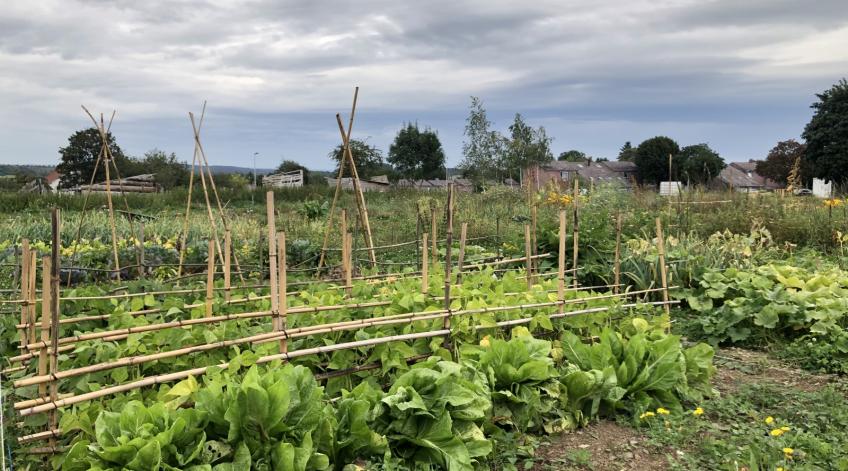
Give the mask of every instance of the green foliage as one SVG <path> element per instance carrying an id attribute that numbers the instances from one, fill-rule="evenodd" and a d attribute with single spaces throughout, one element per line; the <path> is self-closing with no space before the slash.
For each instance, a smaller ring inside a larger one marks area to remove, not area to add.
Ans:
<path id="1" fill-rule="evenodd" d="M 480 182 L 488 180 L 499 181 L 503 179 L 502 163 L 505 153 L 505 140 L 498 132 L 489 130 L 492 124 L 488 119 L 486 112 L 480 99 L 472 95 L 469 115 L 466 121 L 464 134 L 466 139 L 463 143 L 463 160 L 459 166 L 465 176 Z"/>
<path id="2" fill-rule="evenodd" d="M 549 148 L 552 140 L 547 136 L 545 128 L 541 127 L 534 129 L 526 123 L 521 115 L 516 113 L 513 124 L 509 127 L 510 139 L 506 142 L 505 171 L 509 177 L 517 180 L 522 170 L 533 165 L 545 163 L 554 159 Z"/>
<path id="3" fill-rule="evenodd" d="M 558 161 L 579 162 L 585 162 L 592 158 L 588 156 L 583 152 L 576 150 L 570 150 L 560 153 L 557 159 Z"/>
<path id="4" fill-rule="evenodd" d="M 756 167 L 756 173 L 784 185 L 788 183 L 790 173 L 796 161 L 801 158 L 801 179 L 804 184 L 808 186 L 812 184 L 812 174 L 813 170 L 809 160 L 805 157 L 806 149 L 806 145 L 792 139 L 784 141 L 780 141 L 769 152 L 765 159 L 757 162 Z"/>
<path id="5" fill-rule="evenodd" d="M 121 170 L 121 176 L 125 177 L 142 174 L 154 174 L 155 181 L 166 190 L 188 185 L 190 175 L 190 171 L 185 162 L 178 161 L 175 153 L 168 154 L 163 151 L 156 149 L 146 152 L 143 158 L 129 158 Z"/>
<path id="6" fill-rule="evenodd" d="M 631 162 L 635 160 L 635 150 L 632 146 L 630 141 L 626 141 L 620 150 L 618 155 L 617 160 L 622 161 L 629 161 Z"/>
<path id="7" fill-rule="evenodd" d="M 718 176 L 722 169 L 726 166 L 724 160 L 713 150 L 706 144 L 697 144 L 683 147 L 674 159 L 678 167 L 681 178 L 689 184 L 704 185 L 708 183 L 714 178 Z"/>
<path id="8" fill-rule="evenodd" d="M 791 338 L 810 333 L 837 341 L 834 345 L 843 354 L 848 354 L 848 343 L 844 334 L 848 319 L 848 296 L 846 292 L 847 273 L 837 269 L 808 270 L 803 268 L 781 265 L 765 265 L 748 270 L 732 268 L 725 270 L 709 270 L 702 276 L 698 287 L 694 288 L 686 298 L 690 308 L 699 313 L 696 323 L 702 336 L 714 344 L 729 342 L 748 345 L 761 345 L 780 338 Z"/>
<path id="9" fill-rule="evenodd" d="M 69 137 L 68 145 L 59 150 L 60 162 L 55 169 L 61 174 L 60 188 L 72 188 L 79 185 L 88 184 L 91 180 L 102 148 L 101 133 L 95 128 L 89 128 L 81 131 L 77 131 Z M 108 145 L 111 155 L 121 174 L 124 175 L 127 162 L 122 150 L 117 144 L 112 134 L 108 132 L 107 137 Z M 103 159 L 97 166 L 97 173 L 93 182 L 100 182 L 106 180 L 106 172 Z M 110 177 L 114 179 L 114 167 L 110 166 Z"/>
<path id="10" fill-rule="evenodd" d="M 668 181 L 672 179 L 669 173 L 669 158 L 679 153 L 680 149 L 677 143 L 669 137 L 662 136 L 658 136 L 644 141 L 636 148 L 633 161 L 637 167 L 637 175 L 640 183 L 655 185 L 662 181 Z"/>
<path id="11" fill-rule="evenodd" d="M 416 179 L 432 179 L 445 178 L 445 154 L 436 132 L 428 128 L 421 131 L 417 124 L 409 123 L 399 131 L 389 149 L 388 162 L 393 165 L 399 178 Z"/>
<path id="12" fill-rule="evenodd" d="M 813 170 L 813 176 L 834 182 L 838 185 L 848 183 L 848 123 L 848 81 L 842 79 L 827 90 L 817 95 L 819 101 L 811 105 L 814 111 L 812 119 L 806 126 L 802 135 L 807 144 L 805 155 Z"/>
<path id="13" fill-rule="evenodd" d="M 298 209 L 298 213 L 305 217 L 307 220 L 312 221 L 324 218 L 328 213 L 330 205 L 328 201 L 304 201 Z"/>
<path id="14" fill-rule="evenodd" d="M 383 157 L 382 151 L 375 146 L 370 145 L 364 141 L 356 139 L 351 139 L 349 143 L 350 147 L 350 151 L 356 166 L 359 177 L 365 179 L 378 175 L 391 173 L 391 168 L 385 164 Z M 344 162 L 345 168 L 345 176 L 349 177 L 350 173 L 349 164 L 344 156 L 344 144 L 340 144 L 328 154 L 328 157 L 335 162 L 334 175 L 338 174 L 340 162 Z"/>

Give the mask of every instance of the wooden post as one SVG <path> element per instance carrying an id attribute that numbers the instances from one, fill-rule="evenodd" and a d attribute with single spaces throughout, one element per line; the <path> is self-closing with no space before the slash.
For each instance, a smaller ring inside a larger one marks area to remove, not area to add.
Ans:
<path id="1" fill-rule="evenodd" d="M 353 259 L 352 255 L 353 241 L 353 234 L 348 232 L 344 236 L 343 238 L 345 250 L 345 289 L 348 297 L 352 297 L 352 273 Z"/>
<path id="2" fill-rule="evenodd" d="M 572 276 L 573 280 L 573 287 L 578 288 L 578 265 L 579 243 L 579 219 L 578 212 L 579 190 L 579 181 L 576 177 L 574 180 L 573 201 L 573 216 L 574 220 L 573 229 L 573 262 L 572 266 L 573 272 Z"/>
<path id="3" fill-rule="evenodd" d="M 286 237 L 285 232 L 280 231 L 277 236 L 279 274 L 278 279 L 279 286 L 278 289 L 280 317 L 280 330 L 285 330 L 287 327 L 287 266 L 286 243 Z M 287 344 L 287 339 L 281 338 L 279 344 L 279 349 L 280 353 L 285 353 L 288 351 Z"/>
<path id="4" fill-rule="evenodd" d="M 665 252 L 664 239 L 662 225 L 660 218 L 656 218 L 656 229 L 658 253 L 662 286 L 662 293 L 665 313 L 667 317 L 667 321 L 670 321 L 670 307 L 668 303 L 669 297 L 667 274 L 667 267 L 665 261 Z"/>
<path id="5" fill-rule="evenodd" d="M 51 320 L 50 329 L 51 352 L 50 361 L 50 374 L 55 375 L 58 371 L 58 361 L 59 347 L 58 349 L 60 296 L 59 285 L 60 281 L 59 277 L 60 269 L 60 246 L 61 242 L 60 235 L 60 216 L 59 209 L 53 208 L 51 216 L 52 239 L 51 254 L 51 279 L 50 316 Z M 55 379 L 50 382 L 50 396 L 51 402 L 55 402 L 58 398 L 58 383 Z M 58 416 L 55 410 L 50 413 L 49 424 L 50 430 L 55 430 L 58 426 Z"/>
<path id="6" fill-rule="evenodd" d="M 538 252 L 537 243 L 537 207 L 535 202 L 531 201 L 531 245 L 532 255 L 536 256 Z M 532 264 L 535 272 L 538 272 L 538 261 L 534 260 Z"/>
<path id="7" fill-rule="evenodd" d="M 532 266 L 531 234 L 530 225 L 525 224 L 524 228 L 525 230 L 525 244 L 526 266 L 526 272 L 527 284 L 529 290 L 533 285 Z"/>
<path id="8" fill-rule="evenodd" d="M 36 343 L 36 331 L 35 327 L 37 320 L 36 298 L 37 274 L 37 250 L 31 248 L 28 260 L 29 260 L 30 267 L 29 274 L 29 284 L 28 282 L 29 291 L 27 296 L 28 314 L 28 325 L 29 343 Z"/>
<path id="9" fill-rule="evenodd" d="M 460 285 L 462 284 L 462 279 L 466 245 L 467 235 L 467 223 L 463 222 L 461 226 L 460 241 L 457 269 L 457 284 Z"/>
<path id="10" fill-rule="evenodd" d="M 23 239 L 21 251 L 21 298 L 23 302 L 21 309 L 21 324 L 27 324 L 29 321 L 29 285 L 30 277 L 29 273 L 31 268 L 30 255 L 30 247 L 28 239 Z M 25 328 L 20 330 L 20 348 L 28 346 L 28 340 L 27 329 Z"/>
<path id="11" fill-rule="evenodd" d="M 145 274 L 145 249 L 144 245 L 145 237 L 145 227 L 144 222 L 140 222 L 139 233 L 138 247 L 139 253 L 139 262 L 138 273 L 140 278 L 143 278 Z"/>
<path id="12" fill-rule="evenodd" d="M 454 208 L 453 195 L 453 184 L 449 182 L 447 190 L 446 215 L 446 246 L 444 284 L 444 309 L 450 313 L 451 305 L 451 291 L 452 279 L 451 275 L 453 231 L 453 212 Z M 451 319 L 449 315 L 444 318 L 443 329 L 450 329 L 451 325 Z M 447 349 L 450 345 L 450 336 L 445 338 L 444 344 Z"/>
<path id="13" fill-rule="evenodd" d="M 215 242 L 210 239 L 208 244 L 207 269 L 206 296 L 205 301 L 205 315 L 207 318 L 212 317 L 213 302 L 214 296 L 214 285 L 215 263 Z"/>
<path id="14" fill-rule="evenodd" d="M 428 252 L 427 248 L 428 242 L 428 233 L 423 231 L 422 238 L 421 265 L 422 281 L 421 290 L 422 294 L 428 294 L 429 290 L 429 271 Z"/>
<path id="15" fill-rule="evenodd" d="M 615 244 L 614 267 L 614 281 L 613 294 L 619 294 L 620 290 L 620 254 L 621 242 L 622 220 L 621 214 L 619 213 L 616 219 L 616 240 Z"/>
<path id="16" fill-rule="evenodd" d="M 432 262 L 435 268 L 438 264 L 438 252 L 437 241 L 438 231 L 437 220 L 435 210 L 432 206 L 431 209 L 431 254 Z"/>
<path id="17" fill-rule="evenodd" d="M 274 195 L 273 191 L 266 192 L 266 208 L 268 229 L 268 238 L 270 289 L 270 293 L 272 317 L 272 329 L 278 332 L 281 328 L 279 305 L 277 253 L 276 242 L 276 231 L 275 214 Z"/>
<path id="18" fill-rule="evenodd" d="M 41 330 L 41 341 L 47 346 L 50 341 L 50 332 L 51 322 L 50 318 L 51 294 L 50 275 L 51 277 L 51 259 L 49 255 L 42 258 L 42 307 Z M 38 375 L 41 376 L 48 374 L 48 349 L 44 348 L 39 350 L 38 369 Z M 47 383 L 39 384 L 39 396 L 44 397 L 47 393 Z"/>
<path id="19" fill-rule="evenodd" d="M 565 211 L 559 211 L 559 240 L 558 263 L 558 300 L 560 303 L 564 303 L 565 290 L 565 276 L 566 254 L 566 240 L 567 216 Z M 564 304 L 559 304 L 559 313 L 564 313 Z"/>
<path id="20" fill-rule="evenodd" d="M 224 287 L 224 297 L 226 302 L 229 302 L 231 298 L 231 263 L 232 241 L 230 229 L 225 231 L 224 250 L 224 263 L 223 267 Z"/>

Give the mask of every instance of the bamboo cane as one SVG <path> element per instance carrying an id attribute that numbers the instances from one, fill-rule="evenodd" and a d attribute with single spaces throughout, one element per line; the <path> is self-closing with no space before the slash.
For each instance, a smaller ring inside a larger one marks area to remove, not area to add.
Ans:
<path id="1" fill-rule="evenodd" d="M 50 374 L 55 376 L 59 371 L 58 360 L 58 343 L 59 333 L 60 299 L 60 252 L 61 237 L 60 239 L 61 225 L 60 214 L 59 209 L 53 208 L 51 216 L 51 228 L 52 236 L 50 269 L 51 267 L 50 326 L 50 339 L 52 350 L 50 358 Z M 55 402 L 58 398 L 58 382 L 54 380 L 49 383 L 50 397 L 51 402 Z M 49 427 L 54 430 L 58 425 L 58 416 L 54 411 L 50 414 L 49 421 Z"/>
<path id="2" fill-rule="evenodd" d="M 432 261 L 434 268 L 438 265 L 438 252 L 437 243 L 438 229 L 437 220 L 435 210 L 431 205 L 431 255 Z"/>
<path id="3" fill-rule="evenodd" d="M 452 259 L 453 227 L 453 214 L 454 210 L 453 191 L 453 184 L 449 182 L 447 190 L 446 213 L 446 235 L 445 258 L 444 281 L 444 307 L 449 313 L 451 308 L 451 285 L 452 281 L 451 277 Z M 449 330 L 451 327 L 450 316 L 445 316 L 443 323 L 443 328 Z M 445 348 L 450 348 L 450 338 L 446 337 L 444 341 Z"/>
<path id="4" fill-rule="evenodd" d="M 466 246 L 467 234 L 467 223 L 463 222 L 461 226 L 460 241 L 459 253 L 458 257 L 457 270 L 457 283 L 461 285 L 462 283 L 463 267 L 464 263 Z"/>
<path id="5" fill-rule="evenodd" d="M 428 244 L 428 236 L 427 232 L 423 232 L 422 235 L 421 267 L 421 292 L 425 295 L 429 293 L 429 272 L 428 274 L 429 267 L 427 246 Z"/>
<path id="6" fill-rule="evenodd" d="M 566 244 L 566 225 L 567 217 L 565 211 L 559 211 L 559 227 L 558 270 L 558 284 L 557 288 L 559 301 L 564 301 L 565 285 Z M 559 313 L 563 313 L 563 305 L 561 305 Z"/>
<path id="7" fill-rule="evenodd" d="M 532 257 L 531 244 L 531 230 L 529 225 L 525 224 L 524 228 L 525 242 L 525 258 L 526 266 L 525 268 L 526 272 L 527 284 L 528 290 L 532 289 L 533 283 Z"/>
<path id="8" fill-rule="evenodd" d="M 51 256 L 44 256 L 42 259 L 42 300 L 41 341 L 46 344 L 50 342 L 50 337 L 51 315 L 50 308 L 52 303 L 50 286 L 51 286 Z M 49 361 L 47 349 L 43 349 L 39 352 L 38 369 L 38 375 L 46 375 L 48 372 Z M 47 385 L 39 385 L 39 396 L 45 396 L 47 393 Z"/>
<path id="9" fill-rule="evenodd" d="M 140 234 L 138 243 L 139 257 L 140 259 L 138 269 L 138 273 L 140 278 L 144 277 L 145 263 L 145 249 L 144 245 L 145 237 L 145 226 L 143 222 L 140 222 Z"/>
<path id="10" fill-rule="evenodd" d="M 207 187 L 205 174 L 203 170 L 203 160 L 198 157 L 199 167 L 199 174 L 205 202 L 207 215 L 209 221 L 211 232 L 211 236 L 216 246 L 216 251 L 219 256 L 224 252 L 221 249 L 220 242 L 218 238 L 218 231 L 217 224 L 213 215 L 211 203 Z M 201 156 L 198 129 L 192 112 L 189 112 L 189 117 L 192 125 L 196 148 L 197 156 Z M 219 261 L 223 264 L 223 258 Z"/>
<path id="11" fill-rule="evenodd" d="M 231 230 L 225 230 L 224 247 L 224 263 L 223 267 L 224 285 L 224 298 L 227 303 L 231 301 L 231 263 L 232 243 Z"/>
<path id="12" fill-rule="evenodd" d="M 286 236 L 284 232 L 279 232 L 277 237 L 279 273 L 278 277 L 279 287 L 278 287 L 280 318 L 280 331 L 285 331 L 287 327 L 288 302 L 287 297 L 287 272 Z M 284 338 L 279 341 L 279 352 L 285 354 L 288 350 L 287 340 Z"/>
<path id="13" fill-rule="evenodd" d="M 616 218 L 616 237 L 614 259 L 614 292 L 618 292 L 620 281 L 621 263 L 620 259 L 621 257 L 621 242 L 622 220 L 621 214 L 619 213 Z"/>
<path id="14" fill-rule="evenodd" d="M 183 228 L 180 235 L 180 240 L 179 261 L 177 274 L 178 278 L 182 275 L 182 271 L 185 254 L 189 217 L 193 193 L 193 185 L 196 166 L 198 158 L 196 144 L 195 146 L 187 194 L 186 209 L 183 222 Z M 202 124 L 205 114 L 206 101 L 204 103 L 198 127 L 202 126 Z"/>
<path id="15" fill-rule="evenodd" d="M 274 195 L 273 191 L 266 192 L 266 206 L 268 239 L 270 288 L 272 318 L 272 330 L 276 331 L 280 330 L 280 318 L 278 284 L 278 276 L 276 240 L 276 229 L 275 210 Z"/>
<path id="16" fill-rule="evenodd" d="M 27 328 L 28 340 L 28 344 L 35 343 L 36 341 L 36 331 L 35 326 L 37 319 L 36 294 L 37 274 L 37 250 L 31 248 L 28 261 L 30 265 L 28 289 L 29 288 L 27 297 L 28 301 L 27 305 L 28 309 L 28 321 L 30 325 Z"/>
<path id="17" fill-rule="evenodd" d="M 579 219 L 578 215 L 579 197 L 579 181 L 576 177 L 574 180 L 573 201 L 573 215 L 574 219 L 573 230 L 573 268 L 577 268 L 578 264 L 579 240 Z M 578 277 L 576 271 L 573 276 L 573 286 L 578 287 Z"/>
<path id="18" fill-rule="evenodd" d="M 662 228 L 662 224 L 660 218 L 656 218 L 656 229 L 659 263 L 661 276 L 663 301 L 667 303 L 664 306 L 667 321 L 670 321 L 670 308 L 668 304 L 669 298 L 667 274 L 667 267 L 665 261 L 665 249 L 664 238 Z"/>
<path id="19" fill-rule="evenodd" d="M 29 273 L 31 269 L 29 239 L 22 239 L 21 274 L 21 293 L 22 297 L 21 310 L 21 324 L 29 323 L 29 297 L 30 291 L 29 287 L 30 277 Z M 20 329 L 20 346 L 27 346 L 29 342 L 29 338 L 26 329 Z"/>
<path id="20" fill-rule="evenodd" d="M 213 287 L 214 289 L 215 263 L 215 242 L 211 239 L 208 243 L 207 256 L 207 276 L 206 287 L 205 310 L 205 314 L 206 318 L 212 317 L 214 294 Z"/>

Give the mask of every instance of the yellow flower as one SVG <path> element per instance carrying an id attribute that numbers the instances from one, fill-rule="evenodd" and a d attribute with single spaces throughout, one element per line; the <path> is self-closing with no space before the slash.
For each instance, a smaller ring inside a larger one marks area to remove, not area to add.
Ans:
<path id="1" fill-rule="evenodd" d="M 641 414 L 639 418 L 642 419 L 643 419 L 655 416 L 655 413 L 650 411 L 644 412 L 646 413 Z"/>
<path id="2" fill-rule="evenodd" d="M 490 337 L 487 335 L 483 337 L 480 342 L 480 346 L 487 348 L 490 346 Z"/>
<path id="3" fill-rule="evenodd" d="M 794 453 L 794 449 L 793 449 L 789 447 L 784 447 L 783 450 L 784 454 L 788 455 L 792 455 Z"/>
<path id="4" fill-rule="evenodd" d="M 786 470 L 782 467 L 778 467 L 777 466 L 776 471 L 784 471 Z"/>
<path id="5" fill-rule="evenodd" d="M 698 416 L 699 416 L 703 415 L 704 411 L 703 408 L 699 407 L 698 407 L 693 411 L 693 415 Z"/>
<path id="6" fill-rule="evenodd" d="M 781 429 L 773 429 L 772 431 L 771 429 L 770 435 L 774 437 L 778 437 L 785 433 L 785 431 Z"/>
<path id="7" fill-rule="evenodd" d="M 786 432 L 790 431 L 790 428 L 787 426 L 784 426 L 780 427 L 780 430 L 784 432 Z"/>
<path id="8" fill-rule="evenodd" d="M 664 408 L 660 407 L 655 411 L 659 414 L 664 415 L 669 415 L 670 413 L 670 411 Z"/>
<path id="9" fill-rule="evenodd" d="M 768 424 L 772 424 L 774 422 L 774 418 L 770 416 L 765 418 L 765 423 Z"/>

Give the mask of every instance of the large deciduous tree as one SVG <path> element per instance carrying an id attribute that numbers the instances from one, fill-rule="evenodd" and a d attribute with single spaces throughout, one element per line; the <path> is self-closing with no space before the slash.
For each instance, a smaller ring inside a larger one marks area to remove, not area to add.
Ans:
<path id="1" fill-rule="evenodd" d="M 637 176 L 640 183 L 649 184 L 657 184 L 661 181 L 666 181 L 670 180 L 668 160 L 670 155 L 672 156 L 678 154 L 680 150 L 679 146 L 673 139 L 663 136 L 657 136 L 644 141 L 636 148 L 633 160 L 637 167 Z"/>
<path id="2" fill-rule="evenodd" d="M 389 149 L 388 161 L 394 168 L 399 177 L 413 179 L 436 179 L 445 176 L 445 154 L 437 133 L 428 128 L 420 130 L 417 124 L 409 123 L 399 131 Z"/>
<path id="3" fill-rule="evenodd" d="M 810 106 L 815 110 L 812 120 L 806 125 L 802 136 L 806 142 L 806 150 L 805 155 L 812 168 L 812 176 L 836 183 L 840 185 L 848 183 L 848 81 L 842 79 L 829 89 L 817 95 L 818 101 Z"/>
<path id="4" fill-rule="evenodd" d="M 707 183 L 718 175 L 726 165 L 724 161 L 719 155 L 706 144 L 702 143 L 683 147 L 678 154 L 674 157 L 673 161 L 677 163 L 679 174 L 683 180 L 690 184 L 702 185 Z"/>
<path id="5" fill-rule="evenodd" d="M 60 162 L 56 169 L 61 175 L 60 188 L 71 188 L 89 183 L 102 148 L 101 133 L 95 128 L 90 128 L 81 131 L 77 131 L 69 137 L 67 146 L 59 149 Z M 127 160 L 111 133 L 107 133 L 107 142 L 113 158 L 122 176 L 126 176 L 124 170 L 127 166 Z M 105 180 L 106 171 L 102 160 L 97 167 L 97 173 L 93 182 L 100 182 Z M 116 178 L 114 168 L 110 166 L 110 178 Z"/>
<path id="6" fill-rule="evenodd" d="M 502 165 L 505 153 L 505 140 L 498 132 L 490 130 L 491 123 L 488 119 L 486 112 L 480 99 L 472 96 L 469 114 L 466 123 L 464 134 L 466 139 L 463 143 L 463 160 L 459 166 L 464 176 L 473 179 L 479 183 L 485 180 L 491 180 L 500 181 L 504 175 Z"/>
<path id="7" fill-rule="evenodd" d="M 544 127 L 534 128 L 528 125 L 521 115 L 517 113 L 514 118 L 513 124 L 509 127 L 510 133 L 510 139 L 506 142 L 505 171 L 510 178 L 517 179 L 520 175 L 522 170 L 532 166 L 545 163 L 554 159 L 550 149 L 550 144 L 553 139 L 548 137 Z"/>
<path id="8" fill-rule="evenodd" d="M 367 178 L 382 174 L 387 174 L 391 173 L 391 168 L 385 164 L 381 150 L 362 141 L 355 139 L 350 139 L 350 150 L 360 178 Z M 338 173 L 339 163 L 343 161 L 344 148 L 343 144 L 339 144 L 335 149 L 329 153 L 328 157 L 336 162 L 335 173 Z M 349 167 L 346 160 L 344 160 L 346 167 L 345 176 L 350 176 Z"/>
<path id="9" fill-rule="evenodd" d="M 775 147 L 770 150 L 765 159 L 758 162 L 756 166 L 756 172 L 760 175 L 782 184 L 787 185 L 790 173 L 796 161 L 800 158 L 801 164 L 801 180 L 804 185 L 809 185 L 812 179 L 811 175 L 812 169 L 807 158 L 805 157 L 806 145 L 798 142 L 792 139 L 778 142 Z"/>

